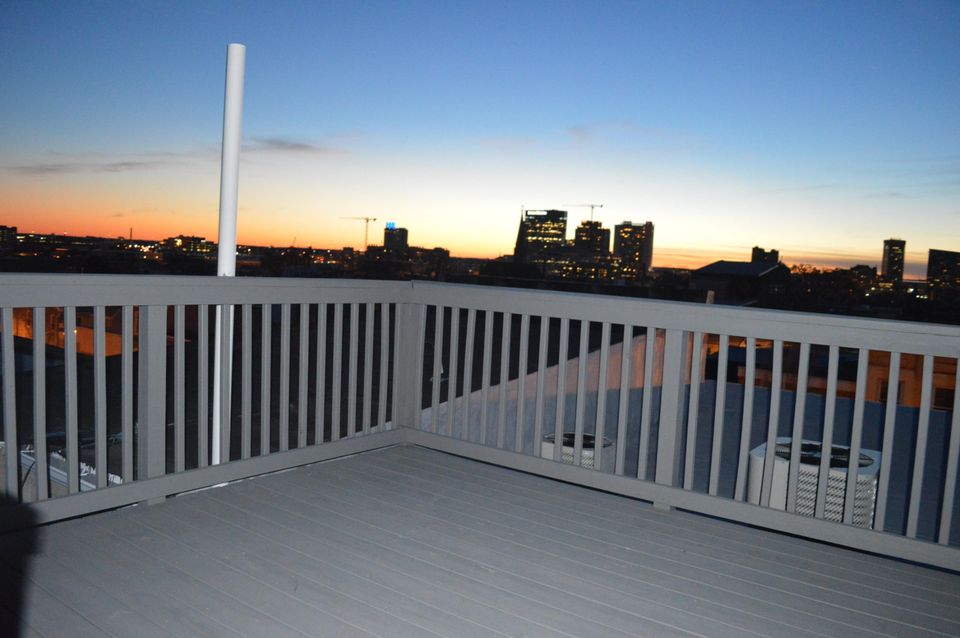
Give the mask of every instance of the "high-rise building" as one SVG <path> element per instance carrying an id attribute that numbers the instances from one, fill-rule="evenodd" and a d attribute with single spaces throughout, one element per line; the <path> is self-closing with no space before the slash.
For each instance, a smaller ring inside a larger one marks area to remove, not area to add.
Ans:
<path id="1" fill-rule="evenodd" d="M 883 245 L 883 254 L 881 266 L 881 276 L 887 283 L 902 283 L 904 272 L 905 241 L 898 239 L 886 239 Z"/>
<path id="2" fill-rule="evenodd" d="M 584 220 L 575 230 L 574 246 L 579 252 L 600 255 L 608 255 L 610 252 L 610 229 L 603 228 L 601 222 L 597 221 L 588 221 Z"/>
<path id="3" fill-rule="evenodd" d="M 928 254 L 927 275 L 928 288 L 931 298 L 936 298 L 941 291 L 948 289 L 960 291 L 960 252 L 930 249 Z"/>
<path id="4" fill-rule="evenodd" d="M 566 230 L 567 212 L 560 210 L 529 210 L 524 212 L 519 226 L 514 255 L 515 262 L 523 262 L 537 259 L 544 253 L 551 250 L 560 248 L 566 245 Z"/>
<path id="5" fill-rule="evenodd" d="M 762 248 L 756 246 L 752 248 L 751 261 L 753 263 L 763 263 L 773 265 L 779 264 L 779 251 L 775 249 L 765 250 Z"/>
<path id="6" fill-rule="evenodd" d="M 407 250 L 408 246 L 408 230 L 404 228 L 399 228 L 392 222 L 387 222 L 384 232 L 384 248 L 387 253 L 401 253 Z"/>
<path id="7" fill-rule="evenodd" d="M 653 252 L 654 225 L 651 221 L 640 224 L 634 224 L 630 221 L 626 221 L 615 226 L 614 239 L 614 255 L 620 259 L 621 269 L 624 279 L 635 279 L 643 277 L 651 268 Z"/>

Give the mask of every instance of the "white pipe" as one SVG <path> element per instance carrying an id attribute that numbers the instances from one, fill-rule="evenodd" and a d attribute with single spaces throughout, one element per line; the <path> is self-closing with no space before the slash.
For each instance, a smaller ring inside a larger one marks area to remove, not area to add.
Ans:
<path id="1" fill-rule="evenodd" d="M 231 277 L 235 275 L 236 257 L 236 239 L 238 200 L 239 160 L 241 136 L 245 59 L 245 45 L 233 43 L 228 45 L 225 90 L 222 148 L 217 275 Z M 222 423 L 220 393 L 221 373 L 228 387 L 226 400 L 229 401 L 229 393 L 232 357 L 232 349 L 228 356 L 227 370 L 221 370 L 221 342 L 232 343 L 233 323 L 233 308 L 230 306 L 226 335 L 221 335 L 221 318 L 222 306 L 216 306 L 216 324 L 213 384 L 214 390 L 212 405 L 211 465 L 221 463 L 220 447 Z"/>

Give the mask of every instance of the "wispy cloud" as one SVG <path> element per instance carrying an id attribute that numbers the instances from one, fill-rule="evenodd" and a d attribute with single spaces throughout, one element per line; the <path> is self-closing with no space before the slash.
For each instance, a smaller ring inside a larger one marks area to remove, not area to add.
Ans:
<path id="1" fill-rule="evenodd" d="M 575 141 L 582 142 L 591 140 L 597 135 L 597 129 L 595 125 L 583 124 L 578 124 L 568 128 L 567 132 Z"/>
<path id="2" fill-rule="evenodd" d="M 24 176 L 40 176 L 85 173 L 119 173 L 144 170 L 151 170 L 184 163 L 181 161 L 152 159 L 154 160 L 128 160 L 104 162 L 78 159 L 74 161 L 64 162 L 44 162 L 0 167 L 0 171 L 2 171 Z"/>
<path id="3" fill-rule="evenodd" d="M 895 191 L 885 191 L 883 192 L 879 192 L 869 193 L 863 196 L 866 199 L 905 199 L 909 196 L 901 192 Z"/>
<path id="4" fill-rule="evenodd" d="M 244 151 L 257 153 L 298 154 L 318 155 L 339 154 L 344 151 L 302 140 L 283 137 L 256 137 L 243 147 Z"/>

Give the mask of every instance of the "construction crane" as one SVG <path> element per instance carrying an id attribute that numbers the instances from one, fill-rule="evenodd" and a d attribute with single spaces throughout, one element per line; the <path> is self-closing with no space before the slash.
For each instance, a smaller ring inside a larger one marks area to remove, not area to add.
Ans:
<path id="1" fill-rule="evenodd" d="M 590 221 L 593 222 L 594 216 L 594 210 L 597 208 L 603 208 L 604 204 L 574 204 L 570 205 L 566 205 L 565 207 L 590 207 Z"/>
<path id="2" fill-rule="evenodd" d="M 340 219 L 356 220 L 360 221 L 364 221 L 365 225 L 364 230 L 364 251 L 366 252 L 368 244 L 368 237 L 369 223 L 372 221 L 377 221 L 377 218 L 361 216 L 355 216 L 353 217 L 341 217 Z"/>

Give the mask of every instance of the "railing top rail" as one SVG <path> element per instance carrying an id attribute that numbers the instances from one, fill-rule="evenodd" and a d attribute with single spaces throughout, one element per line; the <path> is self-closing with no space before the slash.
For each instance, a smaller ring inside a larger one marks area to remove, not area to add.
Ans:
<path id="1" fill-rule="evenodd" d="M 860 347 L 941 356 L 960 357 L 960 327 L 947 325 L 727 306 L 621 297 L 603 295 L 415 281 L 413 285 L 413 301 L 420 303 L 450 305 L 469 308 L 640 325 L 649 325 L 693 331 L 847 347 Z"/>
<path id="2" fill-rule="evenodd" d="M 211 304 L 333 302 L 403 302 L 409 299 L 411 288 L 410 282 L 342 279 L 136 275 L 17 274 L 0 274 L 0 307 L 112 306 L 129 305 Z"/>
<path id="3" fill-rule="evenodd" d="M 408 282 L 347 279 L 279 278 L 136 275 L 5 274 L 0 275 L 0 307 L 25 307 L 264 303 L 343 302 L 425 303 L 477 309 L 672 328 L 693 331 L 847 347 L 859 347 L 938 356 L 960 356 L 960 327 L 938 324 L 920 323 L 632 298 L 590 294 L 418 281 Z"/>

